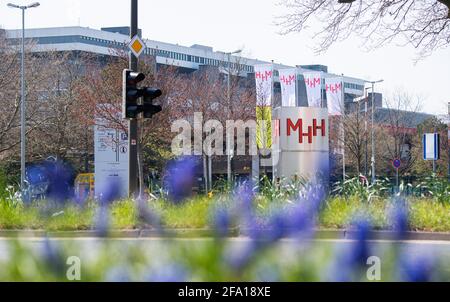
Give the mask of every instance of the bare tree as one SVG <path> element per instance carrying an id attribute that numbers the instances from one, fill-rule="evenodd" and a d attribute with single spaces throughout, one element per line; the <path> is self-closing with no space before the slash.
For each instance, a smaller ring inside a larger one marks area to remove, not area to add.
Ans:
<path id="1" fill-rule="evenodd" d="M 397 158 L 402 160 L 402 166 L 399 173 L 407 174 L 411 169 L 418 158 L 415 153 L 411 152 L 415 145 L 415 136 L 417 135 L 416 122 L 417 114 L 421 107 L 421 98 L 418 96 L 413 96 L 405 92 L 397 91 L 385 99 L 385 103 L 387 108 L 383 110 L 383 114 L 377 113 L 380 123 L 378 129 L 380 140 L 380 147 L 378 149 L 378 156 L 382 162 L 390 164 L 392 160 Z"/>
<path id="2" fill-rule="evenodd" d="M 287 8 L 288 12 L 280 18 L 279 24 L 282 28 L 282 33 L 302 32 L 316 22 L 320 22 L 323 27 L 314 34 L 320 40 L 315 49 L 319 53 L 327 50 L 334 42 L 346 39 L 352 34 L 356 34 L 364 38 L 364 44 L 370 49 L 381 46 L 394 40 L 404 43 L 409 43 L 420 50 L 419 55 L 427 55 L 436 49 L 446 47 L 450 44 L 450 0 L 400 0 L 396 1 L 386 0 L 373 1 L 367 0 L 355 0 L 351 1 L 335 0 L 283 0 L 282 4 Z"/>
<path id="3" fill-rule="evenodd" d="M 0 158 L 4 159 L 16 157 L 18 153 L 17 149 L 20 143 L 20 106 L 21 102 L 20 85 L 20 51 L 18 47 L 8 42 L 2 32 L 0 32 L 0 100 L 1 104 L 0 109 Z M 28 50 L 33 46 L 30 42 L 26 47 L 26 59 L 25 63 L 26 69 L 26 95 L 27 99 L 26 108 L 26 130 L 27 138 L 31 138 L 32 134 L 39 128 L 45 125 L 48 121 L 48 117 L 43 109 L 43 101 L 47 92 L 43 83 L 47 83 L 52 71 L 53 62 L 48 62 L 41 56 L 32 55 Z"/>
<path id="4" fill-rule="evenodd" d="M 365 124 L 367 120 L 365 115 L 359 107 L 360 103 L 357 104 L 358 107 L 357 110 L 342 117 L 345 129 L 345 139 L 344 143 L 348 160 L 348 164 L 353 167 L 357 175 L 362 175 L 364 170 L 363 168 L 364 160 L 367 135 L 365 127 Z"/>

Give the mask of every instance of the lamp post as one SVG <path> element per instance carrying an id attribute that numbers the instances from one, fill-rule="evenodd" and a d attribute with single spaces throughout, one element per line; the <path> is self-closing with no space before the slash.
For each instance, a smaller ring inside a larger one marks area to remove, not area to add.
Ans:
<path id="1" fill-rule="evenodd" d="M 21 189 L 23 192 L 25 183 L 26 173 L 26 150 L 25 152 L 26 144 L 26 100 L 25 89 L 26 91 L 25 82 L 25 66 L 24 62 L 25 58 L 25 11 L 30 8 L 35 8 L 41 5 L 38 1 L 26 6 L 21 6 L 10 3 L 6 5 L 11 8 L 16 8 L 22 10 L 22 34 L 21 57 Z"/>
<path id="2" fill-rule="evenodd" d="M 365 129 L 364 133 L 365 139 L 365 177 L 368 178 L 368 95 L 367 90 L 371 88 L 365 88 L 365 96 L 364 109 Z"/>
<path id="3" fill-rule="evenodd" d="M 231 103 L 231 55 L 236 54 L 238 54 L 242 52 L 242 50 L 237 50 L 235 51 L 226 53 L 226 54 L 228 58 L 228 65 L 227 86 L 227 92 L 228 110 L 227 117 L 228 121 L 230 119 Z M 227 151 L 226 149 L 227 155 L 227 179 L 229 184 L 231 184 L 232 180 L 232 175 L 231 162 L 232 158 L 231 149 L 232 148 L 231 143 L 231 136 L 229 132 L 230 129 L 227 129 Z M 234 147 L 233 145 L 233 149 L 234 151 Z M 233 135 L 234 137 L 234 132 Z"/>
<path id="4" fill-rule="evenodd" d="M 372 98 L 371 96 L 372 101 L 371 108 L 372 108 L 371 117 L 371 132 L 372 152 L 371 162 L 372 172 L 372 184 L 374 184 L 376 180 L 376 172 L 375 163 L 376 165 L 375 156 L 375 135 L 374 126 L 375 106 L 375 84 L 383 82 L 384 80 L 380 79 L 382 80 L 374 81 L 366 81 L 366 83 L 370 83 L 372 87 Z"/>

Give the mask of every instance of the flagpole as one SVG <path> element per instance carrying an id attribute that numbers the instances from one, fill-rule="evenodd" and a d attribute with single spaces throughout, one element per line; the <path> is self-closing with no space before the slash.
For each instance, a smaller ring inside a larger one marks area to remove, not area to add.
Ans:
<path id="1" fill-rule="evenodd" d="M 346 177 L 346 169 L 345 146 L 345 89 L 344 80 L 343 76 L 341 81 L 342 85 L 342 108 L 341 106 L 342 114 L 342 146 L 343 144 L 342 152 L 342 156 L 343 168 L 342 166 L 343 172 L 343 180 L 345 183 Z"/>
<path id="2" fill-rule="evenodd" d="M 272 60 L 272 84 L 271 89 L 272 89 L 270 109 L 270 119 L 269 123 L 270 129 L 270 141 L 272 144 L 270 145 L 270 149 L 272 149 L 273 144 L 273 139 L 272 141 L 273 136 L 272 121 L 273 109 L 275 96 L 274 81 L 275 73 L 274 64 L 274 60 Z M 275 168 L 273 158 L 272 150 L 271 151 L 272 167 L 272 180 L 274 184 L 275 178 Z"/>
<path id="3" fill-rule="evenodd" d="M 320 94 L 321 100 L 320 107 L 323 108 L 324 106 L 324 101 L 322 85 L 322 71 L 320 74 Z"/>

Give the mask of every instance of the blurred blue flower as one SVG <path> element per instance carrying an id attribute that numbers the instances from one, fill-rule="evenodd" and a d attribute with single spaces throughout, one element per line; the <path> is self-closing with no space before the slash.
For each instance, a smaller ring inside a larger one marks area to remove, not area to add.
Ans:
<path id="1" fill-rule="evenodd" d="M 98 237 L 104 238 L 108 237 L 109 233 L 110 225 L 110 215 L 108 207 L 104 205 L 100 205 L 98 208 L 94 218 L 94 229 Z"/>
<path id="2" fill-rule="evenodd" d="M 251 181 L 248 181 L 243 183 L 237 187 L 236 188 L 233 193 L 233 199 L 237 199 L 236 207 L 237 205 L 237 212 L 244 216 L 246 215 L 250 215 L 252 213 L 253 207 L 253 203 L 255 196 L 255 194 L 253 184 Z"/>
<path id="3" fill-rule="evenodd" d="M 394 229 L 396 239 L 399 240 L 406 239 L 407 233 L 409 229 L 409 210 L 408 205 L 406 200 L 402 199 L 396 199 L 393 206 L 390 211 L 389 216 L 392 225 L 393 231 Z"/>
<path id="4" fill-rule="evenodd" d="M 366 270 L 367 261 L 370 256 L 372 256 L 370 246 L 368 241 L 372 228 L 367 219 L 362 218 L 358 218 L 353 221 L 351 230 L 353 235 L 351 238 L 353 240 L 344 248 L 336 252 L 336 256 L 328 271 L 327 278 L 331 281 L 338 282 L 359 281 L 362 275 Z"/>
<path id="5" fill-rule="evenodd" d="M 253 259 L 255 259 L 255 256 L 260 247 L 260 241 L 256 240 L 250 240 L 241 243 L 244 244 L 239 249 L 235 248 L 229 250 L 224 253 L 225 260 L 226 266 L 237 272 L 241 271 L 248 266 Z"/>
<path id="6" fill-rule="evenodd" d="M 102 184 L 100 187 L 96 189 L 98 201 L 100 206 L 106 206 L 111 204 L 116 201 L 120 200 L 123 196 L 123 187 L 121 182 L 117 179 L 114 179 L 110 181 Z"/>
<path id="7" fill-rule="evenodd" d="M 354 240 L 355 240 L 353 244 L 347 260 L 348 264 L 356 266 L 366 266 L 367 259 L 371 256 L 370 253 L 370 247 L 368 241 L 370 232 L 372 228 L 369 222 L 365 219 L 359 219 L 354 222 L 353 226 L 356 228 L 355 236 Z"/>
<path id="8" fill-rule="evenodd" d="M 424 254 L 414 255 L 407 253 L 403 253 L 399 260 L 399 269 L 400 281 L 405 282 L 428 282 L 432 281 L 433 273 L 435 268 L 435 264 L 432 258 Z"/>
<path id="9" fill-rule="evenodd" d="M 198 161 L 193 157 L 183 157 L 172 162 L 168 165 L 166 170 L 164 182 L 164 186 L 168 193 L 169 199 L 175 203 L 180 203 L 191 196 L 192 196 L 192 190 L 195 184 L 195 174 L 198 167 Z"/>
<path id="10" fill-rule="evenodd" d="M 146 278 L 146 281 L 151 282 L 186 282 L 188 277 L 187 270 L 184 266 L 180 264 L 175 263 L 173 264 L 168 264 L 156 266 L 151 268 L 150 272 Z"/>
<path id="11" fill-rule="evenodd" d="M 229 233 L 229 229 L 231 226 L 231 216 L 227 208 L 223 207 L 219 207 L 215 209 L 213 216 L 213 222 L 214 228 L 216 235 L 218 238 L 222 238 L 226 237 Z"/>
<path id="12" fill-rule="evenodd" d="M 137 212 L 138 212 L 137 216 L 140 222 L 141 222 L 156 229 L 161 235 L 165 232 L 164 231 L 161 220 L 161 217 L 156 213 L 150 209 L 150 208 L 145 200 L 141 198 L 137 198 L 139 199 L 136 199 L 137 207 Z"/>
<path id="13" fill-rule="evenodd" d="M 114 267 L 107 271 L 105 276 L 104 279 L 105 282 L 122 283 L 127 282 L 132 282 L 131 278 L 130 273 L 127 267 L 123 266 L 116 266 L 118 267 Z"/>
<path id="14" fill-rule="evenodd" d="M 59 276 L 65 276 L 66 268 L 65 258 L 62 251 L 59 246 L 55 242 L 50 240 L 49 238 L 45 238 L 43 245 L 42 256 L 43 261 L 46 266 L 52 271 L 54 275 Z"/>
<path id="15" fill-rule="evenodd" d="M 30 201 L 46 198 L 58 203 L 62 203 L 72 199 L 74 196 L 74 187 L 75 173 L 73 168 L 67 163 L 57 160 L 47 160 L 39 164 L 28 166 L 26 173 L 26 180 L 28 184 L 28 190 L 27 194 L 30 198 Z"/>

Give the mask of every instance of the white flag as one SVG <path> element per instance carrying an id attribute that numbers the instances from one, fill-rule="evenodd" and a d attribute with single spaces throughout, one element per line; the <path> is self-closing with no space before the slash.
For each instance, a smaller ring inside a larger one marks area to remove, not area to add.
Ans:
<path id="1" fill-rule="evenodd" d="M 304 73 L 304 76 L 307 94 L 308 102 L 309 107 L 321 107 L 322 99 L 322 89 L 321 91 L 322 85 L 322 74 L 319 72 L 313 72 L 311 73 Z"/>
<path id="2" fill-rule="evenodd" d="M 269 107 L 272 106 L 273 81 L 273 64 L 265 64 L 263 65 L 254 65 L 255 74 L 256 86 L 257 106 Z"/>
<path id="3" fill-rule="evenodd" d="M 325 78 L 326 88 L 327 102 L 329 115 L 342 115 L 344 112 L 343 88 L 343 83 L 342 78 Z"/>
<path id="4" fill-rule="evenodd" d="M 297 69 L 283 69 L 279 71 L 279 77 L 281 86 L 282 102 L 282 107 L 296 107 L 296 90 L 297 80 L 296 82 L 297 74 Z"/>

